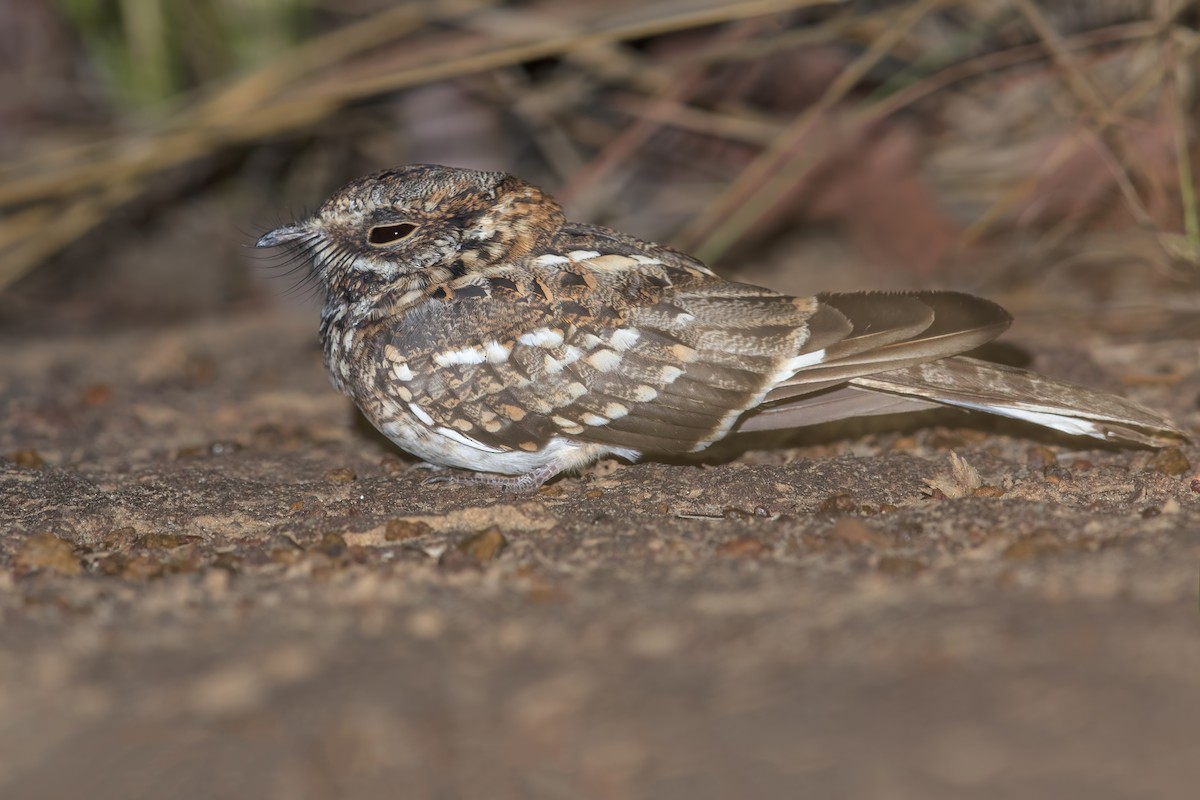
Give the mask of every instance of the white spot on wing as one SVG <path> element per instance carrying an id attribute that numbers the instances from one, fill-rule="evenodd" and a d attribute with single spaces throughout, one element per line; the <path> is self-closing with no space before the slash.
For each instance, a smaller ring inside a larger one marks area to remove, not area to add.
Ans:
<path id="1" fill-rule="evenodd" d="M 453 429 L 445 427 L 438 427 L 436 430 L 439 434 L 472 448 L 485 452 L 496 453 L 504 452 L 502 449 L 486 445 Z"/>
<path id="2" fill-rule="evenodd" d="M 639 402 L 650 402 L 657 398 L 659 391 L 648 385 L 642 384 L 637 386 L 634 392 L 634 399 Z"/>
<path id="3" fill-rule="evenodd" d="M 795 356 L 787 362 L 786 367 L 792 374 L 803 368 L 822 363 L 826 353 L 826 349 L 822 349 Z"/>
<path id="4" fill-rule="evenodd" d="M 431 416 L 417 405 L 410 402 L 408 405 L 410 412 L 426 425 L 432 426 L 434 422 Z"/>
<path id="5" fill-rule="evenodd" d="M 445 351 L 435 355 L 433 360 L 438 365 L 444 367 L 455 365 L 466 365 L 484 363 L 486 356 L 482 349 L 471 347 Z"/>
<path id="6" fill-rule="evenodd" d="M 582 425 L 572 420 L 556 415 L 551 417 L 551 420 L 562 429 L 565 433 L 576 434 L 581 433 L 584 429 Z"/>
<path id="7" fill-rule="evenodd" d="M 680 362 L 689 363 L 696 361 L 699 356 L 698 352 L 694 349 L 686 345 L 678 344 L 671 347 L 670 351 Z"/>
<path id="8" fill-rule="evenodd" d="M 600 252 L 589 250 L 576 250 L 568 253 L 569 258 L 574 261 L 584 261 L 597 258 L 600 256 Z"/>
<path id="9" fill-rule="evenodd" d="M 683 370 L 677 367 L 671 366 L 663 366 L 660 372 L 660 379 L 663 384 L 671 384 L 683 374 Z"/>
<path id="10" fill-rule="evenodd" d="M 615 330 L 610 338 L 609 343 L 612 348 L 620 352 L 628 349 L 634 345 L 640 338 L 640 332 L 635 328 L 623 328 Z"/>
<path id="11" fill-rule="evenodd" d="M 617 352 L 607 349 L 602 349 L 597 351 L 588 357 L 587 361 L 591 366 L 600 371 L 608 371 L 613 369 L 621 363 L 622 357 Z"/>
<path id="12" fill-rule="evenodd" d="M 561 372 L 564 367 L 578 360 L 582 355 L 582 351 L 575 347 L 568 345 L 564 348 L 563 356 L 557 359 L 548 354 L 544 357 L 544 366 L 547 372 L 552 374 Z"/>
<path id="13" fill-rule="evenodd" d="M 534 264 L 541 266 L 551 266 L 569 263 L 569 259 L 564 256 L 556 254 L 545 254 L 534 259 Z"/>
<path id="14" fill-rule="evenodd" d="M 521 343 L 530 346 L 537 346 L 551 348 L 560 346 L 564 341 L 562 332 L 557 330 L 546 328 L 539 328 L 521 335 L 518 340 Z"/>
<path id="15" fill-rule="evenodd" d="M 608 404 L 604 409 L 604 414 L 611 420 L 618 419 L 629 414 L 629 409 L 625 405 L 614 402 Z"/>
<path id="16" fill-rule="evenodd" d="M 585 424 L 591 426 L 601 426 L 606 424 L 611 421 L 606 417 L 589 412 L 581 415 L 581 421 Z"/>
<path id="17" fill-rule="evenodd" d="M 486 356 L 486 360 L 490 363 L 503 363 L 508 360 L 511 350 L 511 345 L 507 344 L 502 344 L 495 340 L 491 340 L 484 344 L 484 351 Z"/>
<path id="18" fill-rule="evenodd" d="M 569 384 L 566 388 L 571 401 L 573 401 L 584 395 L 588 392 L 587 388 L 581 383 L 576 381 Z"/>
<path id="19" fill-rule="evenodd" d="M 396 379 L 402 381 L 410 381 L 414 376 L 412 371 L 407 363 L 399 363 L 393 365 L 392 372 Z"/>

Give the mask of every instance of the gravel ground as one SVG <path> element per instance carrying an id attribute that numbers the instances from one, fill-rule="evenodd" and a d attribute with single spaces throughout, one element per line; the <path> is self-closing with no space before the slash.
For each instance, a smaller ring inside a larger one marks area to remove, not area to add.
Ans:
<path id="1" fill-rule="evenodd" d="M 1199 786 L 1200 639 L 1197 635 L 1200 504 L 1196 446 L 1161 452 L 1096 448 L 1020 426 L 981 426 L 968 415 L 937 414 L 903 426 L 820 432 L 773 450 L 759 441 L 703 464 L 603 464 L 530 495 L 503 495 L 485 487 L 435 484 L 369 429 L 325 382 L 310 314 L 274 311 L 147 330 L 0 340 L 0 575 L 0 796 L 7 798 L 393 797 L 594 798 L 852 797 L 856 798 L 1187 797 Z M 1122 390 L 1196 425 L 1200 346 L 1195 337 L 1094 329 L 1076 318 L 1042 315 L 1018 330 L 1040 368 Z"/>

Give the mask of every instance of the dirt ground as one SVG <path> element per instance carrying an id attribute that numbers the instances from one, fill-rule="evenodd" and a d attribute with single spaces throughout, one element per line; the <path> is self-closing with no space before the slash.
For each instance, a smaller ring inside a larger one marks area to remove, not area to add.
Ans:
<path id="1" fill-rule="evenodd" d="M 850 431 L 822 431 L 775 449 L 760 441 L 702 464 L 603 464 L 530 495 L 503 495 L 485 487 L 435 484 L 379 438 L 326 383 L 311 312 L 275 310 L 138 330 L 12 337 L 0 342 L 0 790 L 4 798 L 395 797 L 586 798 L 851 797 L 855 798 L 1186 797 L 1200 784 L 1200 651 L 1197 568 L 1200 563 L 1200 448 L 1159 452 L 1106 448 L 953 414 Z M 1022 320 L 1010 338 L 1043 370 L 1124 391 L 1194 427 L 1200 420 L 1200 344 L 1192 317 L 1161 310 L 1182 301 L 1164 290 L 1153 315 L 1091 311 L 1088 296 L 1067 304 L 1081 313 L 1037 313 L 1038 302 L 1014 303 Z"/>

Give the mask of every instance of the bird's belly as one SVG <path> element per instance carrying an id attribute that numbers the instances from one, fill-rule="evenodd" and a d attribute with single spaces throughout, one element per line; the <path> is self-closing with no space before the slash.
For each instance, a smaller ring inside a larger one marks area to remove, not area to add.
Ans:
<path id="1" fill-rule="evenodd" d="M 438 465 L 484 472 L 515 475 L 528 473 L 548 464 L 560 462 L 581 445 L 559 438 L 553 438 L 537 451 L 503 449 L 482 444 L 453 429 L 429 425 L 414 416 L 401 413 L 385 421 L 371 419 L 377 428 L 394 443 L 411 454 L 427 462 Z"/>

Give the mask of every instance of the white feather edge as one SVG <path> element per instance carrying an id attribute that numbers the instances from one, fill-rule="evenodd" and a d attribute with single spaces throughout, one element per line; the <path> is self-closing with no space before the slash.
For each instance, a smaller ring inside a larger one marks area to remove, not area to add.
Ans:
<path id="1" fill-rule="evenodd" d="M 976 404 L 942 399 L 941 402 L 947 405 L 1025 421 L 1055 430 L 1074 435 L 1081 435 L 1106 440 L 1110 438 L 1106 430 L 1094 422 L 1083 418 L 1046 411 L 1042 411 L 1016 407 Z"/>

